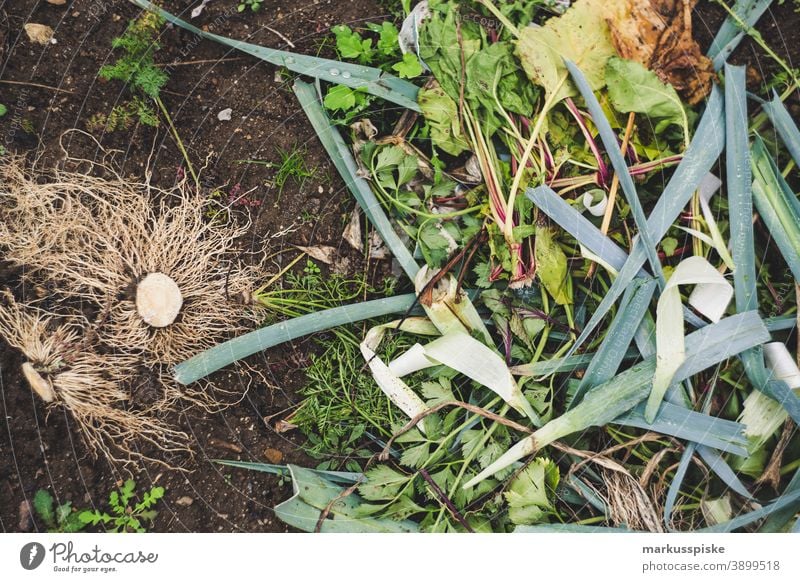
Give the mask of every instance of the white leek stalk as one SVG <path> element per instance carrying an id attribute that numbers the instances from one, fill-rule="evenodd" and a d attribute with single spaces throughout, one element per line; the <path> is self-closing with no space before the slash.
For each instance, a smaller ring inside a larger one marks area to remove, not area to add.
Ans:
<path id="1" fill-rule="evenodd" d="M 491 336 L 483 321 L 469 298 L 458 286 L 456 278 L 449 274 L 436 283 L 432 291 L 432 301 L 430 305 L 421 302 L 424 309 L 430 320 L 443 336 L 452 331 L 460 331 L 469 335 L 476 332 L 482 337 L 485 343 L 489 345 L 493 343 Z M 420 269 L 415 279 L 415 288 L 418 296 L 436 274 L 425 266 Z"/>
<path id="2" fill-rule="evenodd" d="M 389 364 L 389 369 L 400 375 L 436 365 L 444 365 L 466 376 L 493 391 L 518 412 L 526 416 L 536 425 L 540 425 L 540 420 L 514 379 L 502 357 L 495 351 L 474 338 L 460 331 L 452 331 L 424 346 L 417 344 L 404 354 Z"/>
<path id="3" fill-rule="evenodd" d="M 377 356 L 376 351 L 384 336 L 387 329 L 396 329 L 430 335 L 438 332 L 429 321 L 423 318 L 407 318 L 401 322 L 394 322 L 373 327 L 367 333 L 365 338 L 360 345 L 360 350 L 368 365 L 377 384 L 390 400 L 408 416 L 412 418 L 426 411 L 428 408 L 422 399 L 406 384 Z M 423 422 L 417 426 L 424 433 Z"/>
<path id="4" fill-rule="evenodd" d="M 692 306 L 714 322 L 719 321 L 733 295 L 733 287 L 704 257 L 694 256 L 684 260 L 677 266 L 658 300 L 656 325 L 657 361 L 652 390 L 645 411 L 645 418 L 649 423 L 654 420 L 666 391 L 672 381 L 674 374 L 686 359 L 683 317 L 679 286 L 688 284 L 705 285 L 707 289 L 692 302 Z"/>
<path id="5" fill-rule="evenodd" d="M 781 404 L 759 391 L 753 390 L 745 400 L 739 422 L 745 425 L 745 435 L 748 439 L 748 448 L 752 455 L 762 448 L 768 439 L 778 431 L 789 415 Z M 764 357 L 766 367 L 773 372 L 774 378 L 785 382 L 789 388 L 798 391 L 800 387 L 800 370 L 786 346 L 781 342 L 771 342 L 763 346 Z"/>

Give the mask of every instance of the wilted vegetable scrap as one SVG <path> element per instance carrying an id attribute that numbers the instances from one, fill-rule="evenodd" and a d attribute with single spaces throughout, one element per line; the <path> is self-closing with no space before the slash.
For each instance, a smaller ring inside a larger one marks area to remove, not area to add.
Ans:
<path id="1" fill-rule="evenodd" d="M 639 63 L 653 70 L 662 80 L 676 89 L 689 105 L 696 105 L 710 93 L 714 74 L 713 62 L 701 50 L 692 33 L 692 11 L 698 0 L 624 0 L 618 3 L 611 3 L 608 9 L 617 13 L 607 18 L 614 44 L 620 56 Z"/>

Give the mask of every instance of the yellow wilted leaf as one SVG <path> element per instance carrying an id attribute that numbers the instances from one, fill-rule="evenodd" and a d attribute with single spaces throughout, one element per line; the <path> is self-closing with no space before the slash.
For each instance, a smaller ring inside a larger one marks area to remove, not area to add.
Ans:
<path id="1" fill-rule="evenodd" d="M 555 101 L 577 94 L 577 90 L 568 78 L 568 73 L 563 61 L 564 56 L 577 64 L 595 91 L 605 86 L 604 73 L 607 60 L 616 54 L 605 18 L 608 8 L 601 0 L 578 0 L 562 16 L 549 19 L 542 27 L 526 27 L 521 31 L 516 51 L 528 76 L 534 83 L 543 87 L 548 95 Z"/>

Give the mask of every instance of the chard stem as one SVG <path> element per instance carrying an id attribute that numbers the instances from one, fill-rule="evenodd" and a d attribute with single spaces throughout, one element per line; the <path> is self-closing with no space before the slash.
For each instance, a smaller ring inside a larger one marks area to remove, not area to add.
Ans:
<path id="1" fill-rule="evenodd" d="M 513 226 L 511 218 L 516 198 L 528 160 L 536 143 L 548 113 L 554 106 L 560 90 L 567 79 L 569 73 L 565 73 L 561 78 L 551 94 L 546 100 L 533 128 L 529 137 L 528 142 L 519 163 L 519 168 L 514 177 L 506 205 L 508 209 L 504 226 L 504 232 L 509 236 L 513 236 L 512 233 Z"/>

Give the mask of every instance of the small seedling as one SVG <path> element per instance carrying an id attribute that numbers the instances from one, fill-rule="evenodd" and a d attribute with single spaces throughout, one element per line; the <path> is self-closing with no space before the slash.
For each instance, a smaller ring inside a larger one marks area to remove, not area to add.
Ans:
<path id="1" fill-rule="evenodd" d="M 152 126 L 159 126 L 157 110 L 161 112 L 165 119 L 195 183 L 199 186 L 199 181 L 184 145 L 161 97 L 161 91 L 169 79 L 169 75 L 155 64 L 154 54 L 160 47 L 157 41 L 159 32 L 165 21 L 159 16 L 146 11 L 139 19 L 132 21 L 122 36 L 112 40 L 112 47 L 123 51 L 122 56 L 113 64 L 103 66 L 98 73 L 101 78 L 108 81 L 117 80 L 127 84 L 134 95 L 132 101 L 112 111 L 109 117 L 116 116 L 124 125 L 125 117 L 136 115 L 142 124 Z M 106 125 L 113 120 L 107 118 Z"/>
<path id="2" fill-rule="evenodd" d="M 122 36 L 114 39 L 111 46 L 115 49 L 121 49 L 125 52 L 114 64 L 104 65 L 98 73 L 103 80 L 119 80 L 129 85 L 133 92 L 150 98 L 158 104 L 161 90 L 168 80 L 168 75 L 154 64 L 154 53 L 160 48 L 156 40 L 158 32 L 163 22 L 162 18 L 150 13 L 146 13 L 140 18 L 132 22 Z M 158 126 L 158 116 L 148 103 L 149 112 L 144 110 L 138 111 L 140 123 Z M 122 108 L 126 111 L 130 109 L 126 103 Z"/>
<path id="3" fill-rule="evenodd" d="M 252 12 L 256 12 L 260 10 L 262 6 L 264 0 L 241 0 L 237 7 L 238 12 L 244 12 L 249 7 Z"/>
<path id="4" fill-rule="evenodd" d="M 33 500 L 33 507 L 36 514 L 46 526 L 49 533 L 70 533 L 77 532 L 86 527 L 86 523 L 81 520 L 79 512 L 73 511 L 72 503 L 68 501 L 60 505 L 56 505 L 53 497 L 51 493 L 44 489 L 40 489 L 35 494 Z"/>
<path id="5" fill-rule="evenodd" d="M 143 124 L 154 127 L 159 126 L 159 120 L 156 113 L 148 102 L 141 98 L 136 97 L 131 100 L 115 107 L 108 114 L 96 113 L 87 120 L 87 129 L 92 133 L 108 133 L 130 129 L 137 118 Z"/>
<path id="6" fill-rule="evenodd" d="M 97 525 L 101 523 L 112 527 L 114 531 L 119 533 L 130 532 L 142 533 L 146 531 L 142 521 L 152 522 L 158 512 L 153 508 L 164 495 L 165 491 L 163 487 L 154 487 L 142 495 L 140 502 L 134 504 L 130 503 L 136 496 L 135 488 L 136 484 L 134 480 L 129 479 L 117 490 L 111 492 L 109 496 L 109 505 L 111 514 L 97 510 L 86 510 L 79 513 L 79 518 L 83 524 Z"/>
<path id="7" fill-rule="evenodd" d="M 287 149 L 277 147 L 276 152 L 279 158 L 279 162 L 273 162 L 262 160 L 241 160 L 240 163 L 260 165 L 277 170 L 271 182 L 278 191 L 277 204 L 288 181 L 292 180 L 301 190 L 307 181 L 316 177 L 318 173 L 317 168 L 310 167 L 306 161 L 307 149 L 295 146 Z"/>

